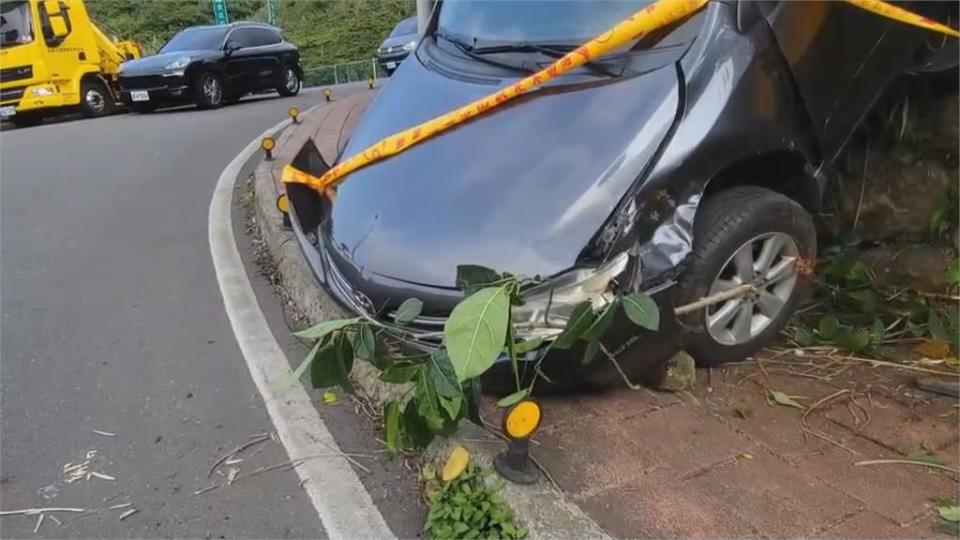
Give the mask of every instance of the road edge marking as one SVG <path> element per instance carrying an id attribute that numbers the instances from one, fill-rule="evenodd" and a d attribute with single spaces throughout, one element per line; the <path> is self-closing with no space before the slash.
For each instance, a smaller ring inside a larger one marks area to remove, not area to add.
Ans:
<path id="1" fill-rule="evenodd" d="M 237 343 L 278 435 L 290 459 L 295 460 L 340 450 L 302 385 L 298 384 L 278 396 L 272 395 L 281 380 L 290 370 L 286 356 L 274 337 L 260 308 L 239 253 L 233 232 L 231 205 L 236 180 L 244 165 L 259 149 L 261 138 L 276 133 L 291 122 L 287 119 L 268 129 L 246 146 L 223 170 L 215 187 L 208 212 L 208 234 L 211 256 L 224 305 Z M 382 515 L 357 475 L 344 458 L 307 459 L 295 468 L 328 536 L 332 538 L 394 538 Z"/>

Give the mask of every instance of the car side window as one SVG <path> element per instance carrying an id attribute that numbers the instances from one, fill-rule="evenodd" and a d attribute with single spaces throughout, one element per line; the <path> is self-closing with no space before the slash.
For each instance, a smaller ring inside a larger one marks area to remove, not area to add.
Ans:
<path id="1" fill-rule="evenodd" d="M 255 36 L 252 31 L 254 29 L 243 28 L 239 28 L 230 33 L 227 39 L 227 41 L 242 48 L 257 46 Z"/>
<path id="2" fill-rule="evenodd" d="M 282 39 L 277 33 L 265 28 L 253 28 L 249 29 L 255 46 L 261 46 L 272 45 L 280 43 Z"/>

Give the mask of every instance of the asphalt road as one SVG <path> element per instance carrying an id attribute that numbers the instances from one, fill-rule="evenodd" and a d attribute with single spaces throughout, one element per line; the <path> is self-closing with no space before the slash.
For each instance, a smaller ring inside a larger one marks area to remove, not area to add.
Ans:
<path id="1" fill-rule="evenodd" d="M 234 339 L 216 282 L 207 241 L 207 213 L 212 191 L 221 170 L 252 138 L 282 119 L 291 105 L 305 109 L 321 98 L 316 92 L 292 98 L 262 98 L 215 111 L 184 110 L 73 121 L 0 133 L 0 284 L 2 311 L 2 370 L 0 374 L 0 489 L 3 510 L 37 507 L 79 507 L 89 510 L 82 514 L 56 513 L 41 524 L 38 537 L 323 537 L 322 526 L 294 471 L 273 471 L 198 496 L 192 493 L 224 477 L 207 478 L 210 466 L 229 450 L 273 428 Z M 282 445 L 267 441 L 246 452 L 247 461 L 233 465 L 243 473 L 288 459 Z M 32 537 L 38 516 L 2 517 L 3 537 Z M 70 483 L 64 465 L 82 463 L 89 457 L 88 469 L 114 479 L 84 476 Z M 135 508 L 140 510 L 120 521 L 121 514 Z"/>

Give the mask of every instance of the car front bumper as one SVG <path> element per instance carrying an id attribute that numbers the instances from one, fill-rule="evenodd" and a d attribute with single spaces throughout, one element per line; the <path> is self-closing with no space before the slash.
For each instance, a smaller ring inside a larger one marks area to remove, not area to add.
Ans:
<path id="1" fill-rule="evenodd" d="M 182 72 L 166 73 L 166 74 L 125 77 L 121 76 L 119 81 L 121 90 L 120 95 L 122 101 L 127 105 L 168 103 L 189 100 L 190 96 L 189 80 Z M 132 97 L 132 92 L 147 92 L 148 99 L 144 101 L 135 101 Z"/>

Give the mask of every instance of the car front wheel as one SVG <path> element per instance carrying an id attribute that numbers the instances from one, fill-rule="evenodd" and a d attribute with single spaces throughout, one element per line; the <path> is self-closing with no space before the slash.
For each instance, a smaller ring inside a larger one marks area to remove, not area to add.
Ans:
<path id="1" fill-rule="evenodd" d="M 742 359 L 757 352 L 778 335 L 795 309 L 810 279 L 816 254 L 816 234 L 811 217 L 799 204 L 783 195 L 761 187 L 743 186 L 722 191 L 707 198 L 699 212 L 694 226 L 694 246 L 690 265 L 679 279 L 679 306 L 748 284 L 754 286 L 752 291 L 683 316 L 682 321 L 686 328 L 684 344 L 700 365 L 711 366 Z"/>
<path id="2" fill-rule="evenodd" d="M 198 75 L 194 89 L 196 105 L 202 109 L 212 109 L 220 107 L 223 103 L 225 91 L 224 90 L 223 79 L 217 73 L 211 72 L 203 72 Z"/>

